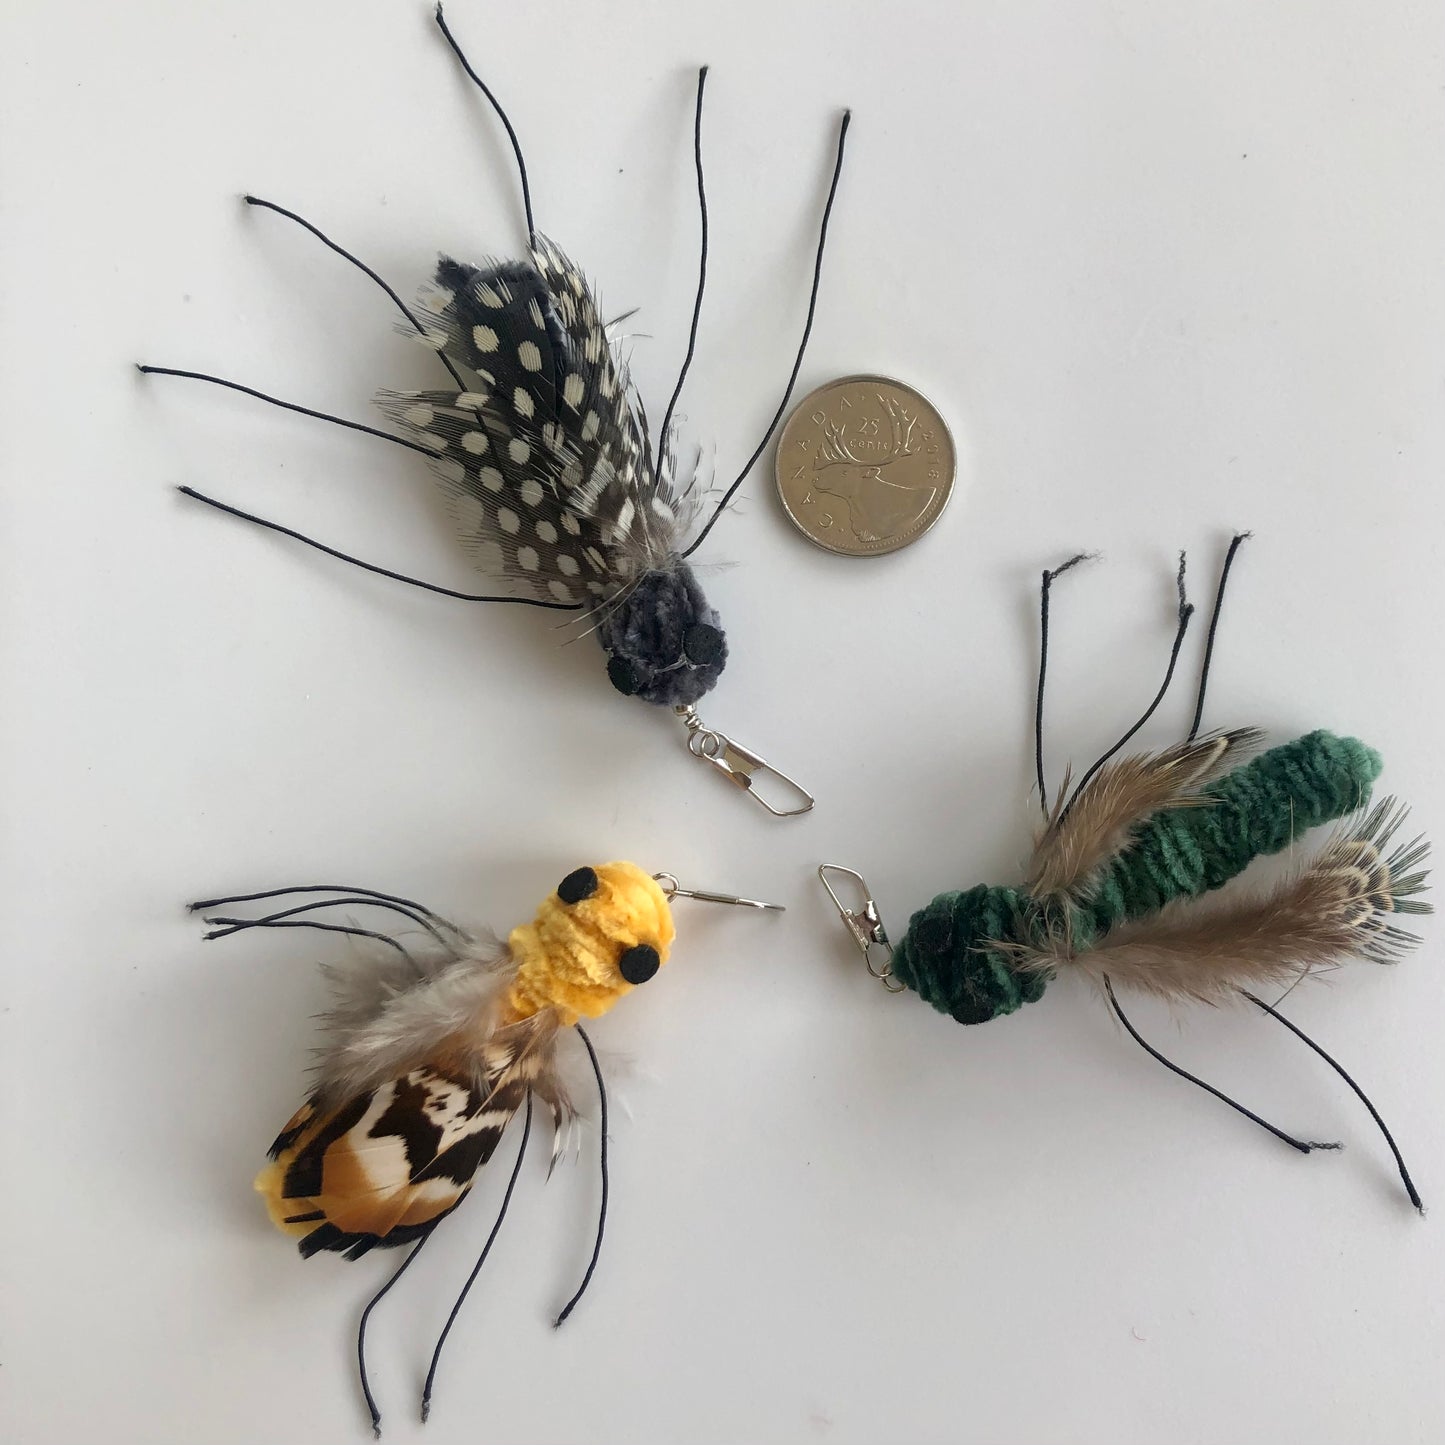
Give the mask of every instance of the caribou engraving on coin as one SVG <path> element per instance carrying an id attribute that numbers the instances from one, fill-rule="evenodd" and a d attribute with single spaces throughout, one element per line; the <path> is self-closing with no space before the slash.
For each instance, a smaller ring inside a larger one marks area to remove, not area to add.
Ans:
<path id="1" fill-rule="evenodd" d="M 805 398 L 792 415 L 779 442 L 776 471 L 779 494 L 790 519 L 816 544 L 843 555 L 877 555 L 894 551 L 916 540 L 937 520 L 952 490 L 956 458 L 949 430 L 934 407 L 916 391 L 892 379 L 874 376 L 854 376 L 831 382 Z"/>

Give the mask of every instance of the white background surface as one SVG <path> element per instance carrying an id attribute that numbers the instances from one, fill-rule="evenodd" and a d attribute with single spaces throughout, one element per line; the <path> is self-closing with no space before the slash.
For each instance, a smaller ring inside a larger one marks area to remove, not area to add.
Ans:
<path id="1" fill-rule="evenodd" d="M 584 262 L 613 311 L 642 306 L 634 370 L 656 414 L 681 358 L 697 255 L 689 145 L 694 66 L 709 60 L 710 293 L 685 411 L 730 478 L 773 409 L 795 345 L 838 108 L 856 113 L 804 389 L 856 369 L 898 374 L 931 395 L 953 423 L 964 465 L 955 501 L 925 541 L 886 561 L 829 557 L 788 529 L 762 467 L 704 552 L 735 653 L 704 715 L 799 774 L 820 797 L 811 818 L 775 824 L 688 759 L 670 720 L 611 692 L 591 642 L 559 649 L 545 615 L 458 605 L 376 580 L 187 505 L 172 488 L 185 481 L 427 578 L 474 586 L 422 469 L 392 449 L 196 385 L 136 377 L 134 359 L 213 369 L 357 417 L 374 389 L 427 377 L 378 292 L 291 224 L 239 205 L 248 187 L 304 212 L 410 292 L 442 248 L 468 258 L 516 252 L 522 233 L 509 152 L 415 3 L 10 4 L 0 62 L 4 704 L 4 1327 L 0 1422 L 19 1444 L 365 1439 L 349 1355 L 357 1311 L 389 1260 L 302 1262 L 266 1224 L 248 1181 L 300 1092 L 326 940 L 284 933 L 204 946 L 183 899 L 328 876 L 396 890 L 505 930 L 579 862 L 616 856 L 788 903 L 784 919 L 681 906 L 674 965 L 594 1032 L 643 1072 L 617 1085 L 612 1226 L 592 1295 L 560 1334 L 548 1322 L 584 1263 L 596 1198 L 593 1154 L 543 1187 L 541 1151 L 446 1360 L 427 1441 L 556 1442 L 1404 1442 L 1442 1439 L 1442 1223 L 1415 1217 L 1359 1104 L 1285 1031 L 1245 1013 L 1134 1011 L 1161 1045 L 1285 1126 L 1347 1143 L 1343 1155 L 1299 1158 L 1155 1066 L 1068 981 L 1015 1018 L 967 1031 L 868 980 L 812 874 L 824 858 L 863 868 L 895 929 L 940 888 L 1017 877 L 1033 816 L 1029 738 L 1037 571 L 1085 546 L 1106 555 L 1057 589 L 1050 756 L 1088 762 L 1153 693 L 1171 637 L 1174 551 L 1187 545 L 1203 603 L 1232 528 L 1253 527 L 1222 631 L 1211 719 L 1290 735 L 1321 725 L 1366 736 L 1430 832 L 1445 830 L 1439 751 L 1445 355 L 1445 33 L 1430 3 L 770 3 L 525 6 L 454 0 L 449 18 L 510 109 L 530 157 L 539 223 Z M 1445 1194 L 1442 931 L 1427 919 L 1423 952 L 1394 971 L 1358 966 L 1292 995 L 1289 1011 L 1358 1073 L 1396 1129 L 1428 1201 Z M 375 1317 L 373 1360 L 390 1440 L 422 1439 L 413 1405 L 431 1345 L 505 1182 L 495 1169 Z M 1176 738 L 1189 708 L 1182 688 L 1147 737 Z"/>

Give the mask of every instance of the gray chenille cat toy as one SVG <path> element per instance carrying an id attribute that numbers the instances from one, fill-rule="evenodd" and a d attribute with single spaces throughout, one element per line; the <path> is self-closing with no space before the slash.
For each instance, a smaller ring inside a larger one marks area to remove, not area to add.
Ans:
<path id="1" fill-rule="evenodd" d="M 458 59 L 498 114 L 516 154 L 528 235 L 528 259 L 470 265 L 444 257 L 413 308 L 372 269 L 291 210 L 248 194 L 246 202 L 290 218 L 356 266 L 388 294 L 416 338 L 435 351 L 451 382 L 443 390 L 381 394 L 380 407 L 399 430 L 389 431 L 323 413 L 205 373 L 144 365 L 140 371 L 205 381 L 374 436 L 424 455 L 454 505 L 461 540 L 482 570 L 506 581 L 508 595 L 462 594 L 364 561 L 184 486 L 185 495 L 373 572 L 466 601 L 506 602 L 575 613 L 607 653 L 607 673 L 616 690 L 674 710 L 686 727 L 688 747 L 775 816 L 792 816 L 812 808 L 813 797 L 758 756 L 702 723 L 694 706 L 716 683 L 728 659 L 727 639 L 688 562 L 762 453 L 787 408 L 812 328 L 829 219 L 841 172 L 849 115 L 842 115 L 831 182 L 822 215 L 806 322 L 787 388 L 762 441 L 699 529 L 704 496 L 695 465 L 679 466 L 672 433 L 673 416 L 694 352 L 705 286 L 708 231 L 700 139 L 706 66 L 698 76 L 694 142 L 701 225 L 701 262 L 687 351 L 653 451 L 644 409 L 592 290 L 579 269 L 534 227 L 526 165 L 511 121 L 454 40 L 438 5 L 436 21 Z"/>

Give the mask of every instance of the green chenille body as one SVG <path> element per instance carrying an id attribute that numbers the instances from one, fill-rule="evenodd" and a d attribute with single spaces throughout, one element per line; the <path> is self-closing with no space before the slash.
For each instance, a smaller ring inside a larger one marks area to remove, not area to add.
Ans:
<path id="1" fill-rule="evenodd" d="M 1255 757 L 1208 787 L 1211 805 L 1163 811 L 1140 828 L 1132 845 L 1115 859 L 1068 919 L 1073 947 L 1086 949 L 1112 926 L 1153 913 L 1172 901 L 1200 896 L 1237 876 L 1254 858 L 1279 852 L 1304 832 L 1351 813 L 1364 804 L 1382 767 L 1379 755 L 1358 740 L 1317 731 Z M 892 959 L 893 975 L 939 1010 L 964 1023 L 980 1023 L 1041 997 L 1048 978 L 1037 972 L 1015 972 L 1007 955 L 986 944 L 1030 941 L 1045 926 L 1036 903 L 1022 888 L 982 885 L 968 890 L 941 894 L 914 916 Z"/>

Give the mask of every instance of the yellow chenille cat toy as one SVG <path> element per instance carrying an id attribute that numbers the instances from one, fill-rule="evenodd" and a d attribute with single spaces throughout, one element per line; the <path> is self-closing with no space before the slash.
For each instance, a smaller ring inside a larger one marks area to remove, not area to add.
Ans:
<path id="1" fill-rule="evenodd" d="M 607 1207 L 607 1099 L 597 1056 L 579 1021 L 600 1017 L 665 964 L 675 935 L 670 903 L 677 896 L 776 910 L 779 905 L 681 889 L 671 874 L 650 875 L 630 862 L 577 868 L 542 902 L 533 921 L 513 929 L 506 941 L 476 937 L 414 901 L 370 890 L 319 885 L 207 900 L 190 905 L 195 910 L 311 892 L 328 896 L 250 920 L 208 914 L 212 939 L 255 927 L 310 927 L 365 938 L 383 945 L 327 972 L 336 996 L 323 1022 L 326 1036 L 309 1097 L 278 1136 L 256 1184 L 277 1227 L 298 1238 L 303 1257 L 334 1250 L 354 1260 L 376 1247 L 416 1246 L 363 1312 L 357 1341 L 361 1380 L 374 1429 L 381 1419 L 367 1379 L 364 1348 L 367 1317 L 439 1223 L 461 1203 L 519 1109 L 524 1113 L 522 1140 L 496 1223 L 437 1343 L 421 1400 L 424 1420 L 444 1339 L 505 1217 L 530 1134 L 534 1097 L 553 1114 L 555 1164 L 578 1116 L 556 1067 L 559 1038 L 574 1027 L 584 1044 L 599 1089 L 602 1189 L 597 1238 L 583 1281 L 556 1319 L 560 1325 L 587 1289 L 599 1256 Z M 427 935 L 424 949 L 377 931 L 301 916 L 336 907 L 375 907 L 402 914 Z"/>

